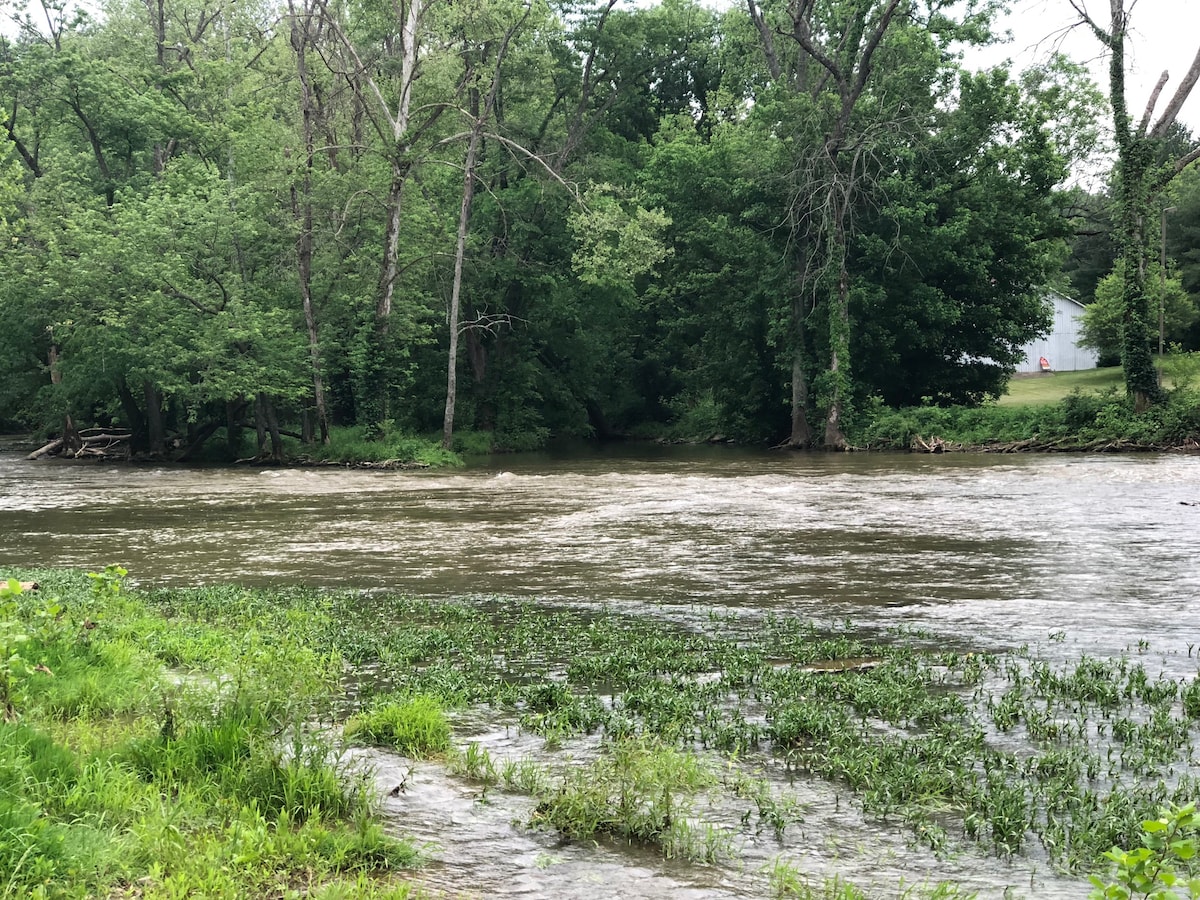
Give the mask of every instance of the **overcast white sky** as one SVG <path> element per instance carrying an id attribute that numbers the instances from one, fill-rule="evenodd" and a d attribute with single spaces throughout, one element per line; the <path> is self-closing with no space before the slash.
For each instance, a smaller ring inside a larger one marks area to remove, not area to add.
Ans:
<path id="1" fill-rule="evenodd" d="M 1132 116 L 1138 119 L 1161 72 L 1166 68 L 1172 76 L 1159 101 L 1158 110 L 1164 106 L 1200 48 L 1200 0 L 1136 0 L 1130 16 L 1131 31 L 1128 57 L 1127 98 Z M 1012 59 L 1018 69 L 1045 59 L 1056 47 L 1077 61 L 1092 64 L 1094 77 L 1104 90 L 1107 86 L 1107 60 L 1098 41 L 1084 27 L 1070 28 L 1078 19 L 1067 0 L 1013 0 L 1012 11 L 1002 26 L 1013 33 L 1014 41 L 994 54 L 997 60 L 1006 56 Z M 1200 131 L 1200 85 L 1196 86 L 1179 119 L 1196 133 Z M 1106 27 L 1109 16 L 1109 0 L 1086 0 L 1085 5 L 1091 15 Z"/>

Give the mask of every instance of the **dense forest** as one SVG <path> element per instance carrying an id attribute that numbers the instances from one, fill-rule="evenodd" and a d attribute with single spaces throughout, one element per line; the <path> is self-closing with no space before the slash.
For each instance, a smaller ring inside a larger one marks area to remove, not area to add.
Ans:
<path id="1" fill-rule="evenodd" d="M 1050 326 L 1043 293 L 1051 286 L 1096 306 L 1092 335 L 1102 351 L 1124 358 L 1130 340 L 1149 352 L 1149 332 L 1130 330 L 1129 293 L 1151 312 L 1165 295 L 1167 340 L 1193 349 L 1200 280 L 1200 189 L 1190 133 L 1165 116 L 1130 143 L 1083 67 L 1057 55 L 1028 71 L 968 68 L 972 48 L 995 41 L 997 3 L 938 0 L 750 0 L 718 11 L 689 0 L 634 5 L 613 0 L 287 0 L 110 0 L 98 10 L 62 0 L 9 9 L 9 38 L 0 38 L 0 427 L 64 434 L 89 426 L 128 428 L 137 451 L 186 459 L 206 445 L 279 456 L 283 434 L 320 444 L 335 427 L 363 435 L 469 435 L 496 450 L 535 447 L 552 437 L 643 435 L 669 424 L 740 440 L 842 448 L 851 422 L 882 406 L 977 404 L 1002 392 L 1023 344 Z M 1131 177 L 1081 183 L 1071 175 L 1113 154 L 1143 161 L 1151 174 L 1133 198 Z M 1125 32 L 1093 26 L 1116 57 Z M 1168 214 L 1167 269 L 1155 268 Z"/>

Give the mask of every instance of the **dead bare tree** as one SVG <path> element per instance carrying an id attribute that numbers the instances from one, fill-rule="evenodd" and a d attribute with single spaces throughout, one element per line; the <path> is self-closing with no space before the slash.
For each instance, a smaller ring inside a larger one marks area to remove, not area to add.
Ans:
<path id="1" fill-rule="evenodd" d="M 1122 360 L 1127 393 L 1133 398 L 1136 410 L 1143 410 L 1163 396 L 1153 361 L 1150 304 L 1146 291 L 1146 275 L 1152 229 L 1146 228 L 1152 205 L 1175 176 L 1200 157 L 1200 146 L 1162 166 L 1157 163 L 1157 154 L 1200 77 L 1200 46 L 1189 68 L 1156 121 L 1153 114 L 1170 74 L 1164 70 L 1153 90 L 1140 120 L 1135 125 L 1127 105 L 1125 53 L 1131 13 L 1137 0 L 1109 0 L 1108 27 L 1090 15 L 1084 0 L 1068 0 L 1080 20 L 1109 52 L 1109 93 L 1117 149 L 1116 190 L 1118 246 L 1124 259 Z"/>

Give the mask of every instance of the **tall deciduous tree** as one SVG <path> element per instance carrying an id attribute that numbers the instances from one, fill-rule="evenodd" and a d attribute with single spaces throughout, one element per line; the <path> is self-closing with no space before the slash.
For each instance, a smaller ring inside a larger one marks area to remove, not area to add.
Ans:
<path id="1" fill-rule="evenodd" d="M 314 405 L 322 443 L 328 444 L 330 440 L 318 330 L 314 306 L 312 270 L 314 251 L 314 235 L 312 183 L 316 155 L 315 140 L 317 110 L 313 81 L 309 71 L 308 58 L 321 21 L 316 14 L 311 0 L 305 0 L 305 6 L 298 10 L 296 0 L 288 0 L 290 43 L 295 56 L 303 148 L 298 187 L 294 182 L 291 188 L 291 203 L 298 227 L 296 250 L 298 283 L 308 340 L 314 395 Z"/>
<path id="2" fill-rule="evenodd" d="M 785 7 L 772 10 L 747 0 L 747 10 L 758 32 L 768 71 L 776 87 L 792 97 L 791 114 L 797 121 L 790 136 L 795 149 L 788 210 L 798 262 L 793 307 L 792 415 L 791 446 L 806 446 L 814 436 L 806 411 L 814 388 L 824 423 L 823 446 L 838 449 L 846 447 L 845 416 L 852 391 L 851 364 L 852 330 L 851 313 L 852 275 L 849 263 L 856 228 L 854 216 L 880 175 L 881 148 L 900 132 L 918 133 L 923 126 L 919 117 L 943 73 L 928 51 L 955 38 L 975 40 L 985 35 L 990 6 L 968 3 L 962 10 L 940 0 L 920 4 L 914 0 L 788 0 Z"/>
<path id="3" fill-rule="evenodd" d="M 463 56 L 466 62 L 469 128 L 463 169 L 464 177 L 456 233 L 454 263 L 448 319 L 449 335 L 446 397 L 443 420 L 442 445 L 447 450 L 452 448 L 457 390 L 458 347 L 460 327 L 460 304 L 463 281 L 463 267 L 475 188 L 476 172 L 484 130 L 495 114 L 502 83 L 502 72 L 510 44 L 530 16 L 533 3 L 529 0 L 511 12 L 509 5 L 501 2 L 474 7 L 468 20 L 482 20 L 484 35 L 467 35 L 473 22 L 464 22 Z M 490 64 L 490 80 L 483 79 Z"/>

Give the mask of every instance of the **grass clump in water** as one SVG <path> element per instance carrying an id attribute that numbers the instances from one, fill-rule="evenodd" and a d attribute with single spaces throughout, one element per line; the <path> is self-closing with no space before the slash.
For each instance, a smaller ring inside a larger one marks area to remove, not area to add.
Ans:
<path id="1" fill-rule="evenodd" d="M 695 856 L 696 846 L 687 828 L 691 795 L 718 782 L 715 771 L 696 755 L 667 746 L 650 738 L 640 737 L 612 741 L 594 762 L 569 770 L 536 807 L 530 825 L 550 827 L 577 841 L 604 835 L 662 848 L 667 855 Z"/>
<path id="2" fill-rule="evenodd" d="M 332 428 L 328 445 L 305 445 L 302 461 L 356 465 L 366 464 L 399 468 L 436 468 L 459 467 L 464 463 L 458 454 L 444 449 L 435 441 L 398 432 L 390 427 L 379 429 L 371 435 L 365 427 Z"/>
<path id="3" fill-rule="evenodd" d="M 434 696 L 418 695 L 404 699 L 379 703 L 370 709 L 351 717 L 343 727 L 346 738 L 357 742 L 389 747 L 404 755 L 416 758 L 435 756 L 451 749 L 451 729 L 441 706 Z"/>

